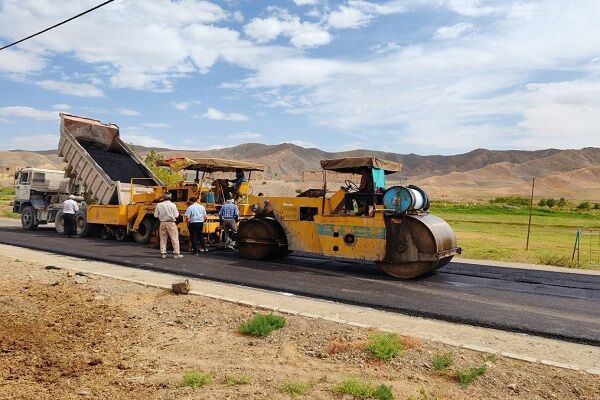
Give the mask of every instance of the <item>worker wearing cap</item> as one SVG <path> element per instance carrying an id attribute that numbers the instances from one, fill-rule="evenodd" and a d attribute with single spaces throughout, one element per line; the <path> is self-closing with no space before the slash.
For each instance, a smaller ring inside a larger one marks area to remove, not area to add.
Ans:
<path id="1" fill-rule="evenodd" d="M 63 202 L 63 210 L 64 232 L 64 236 L 71 238 L 77 236 L 76 222 L 75 215 L 78 210 L 79 212 L 79 207 L 76 201 L 74 195 L 69 195 L 68 199 Z"/>
<path id="2" fill-rule="evenodd" d="M 224 233 L 224 237 L 226 245 L 229 249 L 234 249 L 234 242 L 231 236 L 237 234 L 237 223 L 239 219 L 239 207 L 235 204 L 233 199 L 229 199 L 223 205 L 219 211 L 219 216 L 221 223 L 221 227 Z"/>
<path id="3" fill-rule="evenodd" d="M 171 194 L 168 193 L 164 195 L 162 202 L 157 204 L 154 215 L 160 222 L 159 234 L 160 238 L 160 252 L 162 258 L 166 258 L 167 252 L 167 244 L 168 238 L 170 238 L 173 246 L 174 258 L 182 258 L 180 251 L 178 232 L 176 220 L 179 218 L 179 212 L 175 204 L 171 200 Z"/>

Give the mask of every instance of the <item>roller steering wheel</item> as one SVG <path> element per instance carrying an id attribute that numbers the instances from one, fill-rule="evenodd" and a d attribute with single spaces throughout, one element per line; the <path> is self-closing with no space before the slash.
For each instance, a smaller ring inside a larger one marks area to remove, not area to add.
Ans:
<path id="1" fill-rule="evenodd" d="M 359 189 L 358 185 L 352 181 L 349 180 L 345 180 L 344 182 L 346 186 L 346 189 L 349 190 L 358 191 Z"/>

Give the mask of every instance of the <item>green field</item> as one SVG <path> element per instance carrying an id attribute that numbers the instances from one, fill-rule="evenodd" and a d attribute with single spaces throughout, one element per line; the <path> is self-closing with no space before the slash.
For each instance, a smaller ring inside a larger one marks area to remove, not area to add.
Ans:
<path id="1" fill-rule="evenodd" d="M 7 218 L 19 218 L 19 215 L 12 212 L 12 207 L 10 204 L 14 198 L 14 188 L 10 187 L 0 188 L 0 217 Z"/>
<path id="2" fill-rule="evenodd" d="M 578 262 L 572 260 L 573 250 L 577 229 L 584 229 L 580 246 L 580 268 L 600 269 L 600 237 L 597 233 L 600 228 L 600 210 L 578 210 L 573 203 L 561 209 L 535 206 L 533 212 L 529 250 L 525 252 L 529 211 L 527 206 L 497 203 L 493 204 L 462 204 L 434 202 L 430 211 L 446 220 L 456 232 L 458 244 L 463 250 L 462 257 L 469 258 L 555 265 L 567 267 L 576 267 Z M 590 229 L 595 231 L 593 235 L 588 234 Z"/>

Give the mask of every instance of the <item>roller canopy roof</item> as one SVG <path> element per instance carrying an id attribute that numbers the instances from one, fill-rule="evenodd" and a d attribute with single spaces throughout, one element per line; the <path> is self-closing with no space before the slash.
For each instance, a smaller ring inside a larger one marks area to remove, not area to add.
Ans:
<path id="1" fill-rule="evenodd" d="M 348 157 L 346 158 L 322 160 L 321 163 L 321 167 L 325 170 L 327 170 L 345 173 L 354 173 L 361 168 L 376 168 L 385 170 L 386 175 L 401 171 L 401 164 L 375 157 Z"/>
<path id="2" fill-rule="evenodd" d="M 179 157 L 175 157 L 158 162 L 158 166 L 166 166 L 176 170 L 193 170 L 209 172 L 233 172 L 239 169 L 245 171 L 264 171 L 264 166 L 259 164 L 241 161 L 213 158 L 190 159 Z"/>

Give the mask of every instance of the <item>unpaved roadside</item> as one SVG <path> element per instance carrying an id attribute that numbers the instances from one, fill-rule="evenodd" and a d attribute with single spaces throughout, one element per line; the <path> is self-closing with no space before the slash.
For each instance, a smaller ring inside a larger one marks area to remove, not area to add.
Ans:
<path id="1" fill-rule="evenodd" d="M 265 339 L 248 338 L 237 333 L 238 323 L 252 316 L 256 310 L 222 301 L 193 296 L 177 296 L 163 290 L 96 276 L 80 276 L 64 270 L 46 270 L 43 265 L 0 257 L 0 399 L 226 399 L 284 399 L 290 397 L 279 390 L 283 381 L 290 380 L 311 384 L 308 392 L 299 398 L 322 399 L 340 398 L 331 393 L 332 385 L 351 375 L 392 386 L 396 399 L 487 399 L 600 399 L 600 377 L 589 374 L 522 362 L 499 357 L 495 363 L 487 360 L 484 354 L 414 339 L 406 339 L 407 349 L 396 359 L 389 363 L 374 360 L 361 346 L 370 334 L 367 330 L 296 316 L 287 316 L 287 326 Z M 467 389 L 462 389 L 452 376 L 455 369 L 487 364 L 488 372 Z M 210 372 L 214 382 L 198 389 L 181 387 L 182 374 L 190 370 Z M 449 372 L 440 374 L 430 369 L 433 354 L 453 352 L 456 362 Z M 229 386 L 224 383 L 225 377 L 248 375 L 250 384 Z"/>

